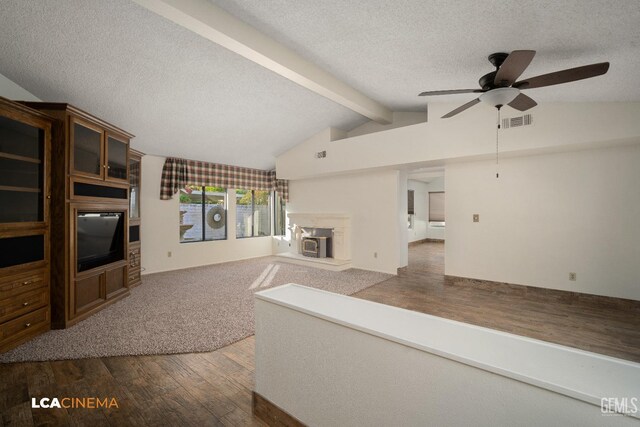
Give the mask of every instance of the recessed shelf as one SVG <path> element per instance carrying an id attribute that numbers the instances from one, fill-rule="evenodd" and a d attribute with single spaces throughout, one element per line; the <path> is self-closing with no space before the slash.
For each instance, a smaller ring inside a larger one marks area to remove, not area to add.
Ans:
<path id="1" fill-rule="evenodd" d="M 0 158 L 5 158 L 15 160 L 22 161 L 39 164 L 42 163 L 40 159 L 30 157 L 11 154 L 10 153 L 0 152 Z"/>
<path id="2" fill-rule="evenodd" d="M 36 188 L 23 187 L 7 186 L 1 186 L 0 184 L 0 191 L 8 191 L 23 192 L 40 193 L 42 189 Z"/>

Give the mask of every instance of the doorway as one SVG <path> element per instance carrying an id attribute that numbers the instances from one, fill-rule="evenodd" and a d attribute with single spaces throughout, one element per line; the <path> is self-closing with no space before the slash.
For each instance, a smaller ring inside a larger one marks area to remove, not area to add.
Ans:
<path id="1" fill-rule="evenodd" d="M 408 262 L 407 271 L 426 271 L 444 274 L 444 249 L 446 228 L 445 209 L 446 196 L 445 189 L 445 172 L 443 167 L 419 168 L 409 172 L 407 176 L 408 202 L 407 222 L 408 252 Z"/>

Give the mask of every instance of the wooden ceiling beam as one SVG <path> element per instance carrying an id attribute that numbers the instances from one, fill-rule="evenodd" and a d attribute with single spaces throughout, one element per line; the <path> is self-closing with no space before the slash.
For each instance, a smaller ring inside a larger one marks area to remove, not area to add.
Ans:
<path id="1" fill-rule="evenodd" d="M 265 35 L 254 28 L 206 0 L 134 0 L 135 2 L 159 15 L 248 59 L 312 91 L 379 123 L 388 124 L 392 122 L 392 111 L 385 106 L 363 94 L 316 65 L 304 59 L 293 51 Z"/>

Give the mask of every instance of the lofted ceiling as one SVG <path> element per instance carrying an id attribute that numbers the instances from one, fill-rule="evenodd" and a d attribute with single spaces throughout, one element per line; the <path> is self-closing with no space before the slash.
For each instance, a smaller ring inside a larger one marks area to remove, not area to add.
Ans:
<path id="1" fill-rule="evenodd" d="M 0 72 L 43 100 L 69 102 L 137 135 L 133 146 L 151 154 L 174 156 L 268 169 L 275 165 L 275 156 L 330 125 L 347 131 L 367 121 L 363 117 L 128 0 L 3 0 L 0 18 Z M 640 101 L 640 4 L 637 0 L 491 1 L 376 0 L 358 1 L 210 0 L 215 4 L 374 100 L 395 111 L 424 111 L 427 100 L 416 96 L 420 91 L 476 87 L 479 76 L 493 70 L 486 58 L 491 52 L 533 48 L 539 52 L 522 78 L 570 67 L 610 60 L 609 74 L 592 79 L 528 92 L 540 103 L 563 101 Z M 429 102 L 466 102 L 470 95 L 429 98 Z"/>
<path id="2" fill-rule="evenodd" d="M 640 101 L 640 17 L 640 3 L 636 0 L 487 0 L 483 1 L 471 0 L 363 0 L 355 1 L 333 0 L 273 0 L 265 1 L 243 0 L 209 0 L 315 63 L 319 64 L 345 82 L 395 111 L 423 110 L 427 99 L 416 97 L 419 92 L 430 90 L 467 88 L 478 88 L 478 78 L 494 69 L 487 59 L 490 53 L 526 49 L 537 50 L 537 55 L 522 78 L 596 62 L 611 61 L 611 67 L 607 75 L 593 80 L 572 83 L 552 88 L 542 88 L 529 92 L 540 102 L 569 101 Z M 429 102 L 457 102 L 472 99 L 468 94 L 429 99 Z"/>
<path id="3" fill-rule="evenodd" d="M 366 121 L 363 117 L 203 38 L 127 0 L 78 0 L 34 1 L 3 1 L 0 17 L 0 72 L 44 101 L 69 102 L 136 135 L 132 145 L 148 154 L 174 156 L 272 170 L 277 155 L 314 134 L 330 126 L 349 129 Z"/>

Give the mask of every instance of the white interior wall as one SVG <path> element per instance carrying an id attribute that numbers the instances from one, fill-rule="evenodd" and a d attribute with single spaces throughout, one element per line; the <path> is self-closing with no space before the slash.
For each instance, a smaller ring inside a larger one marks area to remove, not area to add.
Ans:
<path id="1" fill-rule="evenodd" d="M 396 212 L 397 234 L 397 239 L 396 243 L 398 250 L 397 267 L 404 267 L 408 265 L 408 237 L 405 231 L 407 226 L 407 221 L 408 201 L 407 197 L 408 185 L 407 175 L 406 171 L 401 170 L 398 173 L 396 205 L 398 209 Z"/>
<path id="2" fill-rule="evenodd" d="M 13 100 L 30 101 L 41 101 L 40 99 L 6 77 L 0 73 L 0 96 L 9 99 Z"/>
<path id="3" fill-rule="evenodd" d="M 276 167 L 279 178 L 292 180 L 383 168 L 396 168 L 438 166 L 451 161 L 470 161 L 494 158 L 495 152 L 495 110 L 484 105 L 480 105 L 450 119 L 439 119 L 440 115 L 458 106 L 454 104 L 429 104 L 429 114 L 432 119 L 428 122 L 337 140 L 327 131 L 320 132 L 277 157 Z M 500 151 L 504 157 L 549 153 L 632 143 L 640 141 L 640 102 L 603 102 L 599 103 L 565 103 L 538 105 L 532 111 L 533 125 L 506 129 L 500 134 Z M 508 107 L 502 110 L 503 119 L 523 114 Z M 318 159 L 313 154 L 326 149 L 326 158 Z"/>
<path id="4" fill-rule="evenodd" d="M 236 239 L 233 224 L 235 224 L 235 191 L 229 190 L 227 198 L 227 240 L 184 243 L 179 242 L 179 198 L 177 194 L 172 200 L 159 200 L 160 191 L 161 173 L 165 158 L 149 155 L 145 155 L 142 161 L 141 219 L 142 223 L 142 267 L 145 274 L 263 256 L 272 255 L 272 237 L 260 237 Z M 167 255 L 171 251 L 171 258 Z"/>
<path id="5" fill-rule="evenodd" d="M 640 300 L 640 227 L 637 222 L 640 217 L 640 167 L 640 144 L 556 154 L 504 159 L 500 163 L 500 179 L 495 178 L 495 161 L 450 164 L 446 168 L 447 225 L 446 274 L 451 275 Z M 480 223 L 472 223 L 472 214 L 480 214 Z M 569 281 L 569 272 L 577 272 L 577 281 Z"/>
<path id="6" fill-rule="evenodd" d="M 407 183 L 409 190 L 414 190 L 414 207 L 413 228 L 407 229 L 408 242 L 413 242 L 427 238 L 428 212 L 428 196 L 427 183 L 409 179 Z"/>
<path id="7" fill-rule="evenodd" d="M 290 202 L 287 208 L 287 212 L 302 213 L 341 213 L 350 215 L 352 224 L 352 246 L 351 250 L 353 267 L 395 274 L 402 261 L 403 256 L 400 251 L 401 232 L 405 236 L 406 223 L 401 230 L 398 209 L 400 209 L 399 188 L 400 172 L 392 170 L 313 179 L 291 181 L 289 185 Z M 401 197 L 405 200 L 404 211 L 406 214 L 406 184 Z"/>
<path id="8" fill-rule="evenodd" d="M 429 238 L 430 239 L 445 240 L 445 228 L 441 227 L 435 227 L 429 226 L 429 192 L 434 192 L 445 191 L 444 177 L 439 177 L 428 183 L 414 180 L 408 180 L 408 189 L 414 190 L 414 205 L 415 209 L 414 222 L 414 229 L 407 229 L 408 242 L 412 242 Z"/>
<path id="9" fill-rule="evenodd" d="M 381 131 L 388 130 L 420 123 L 425 123 L 427 120 L 427 111 L 422 112 L 393 112 L 393 122 L 389 124 L 383 124 L 373 121 L 369 121 L 347 132 L 344 137 L 353 137 Z"/>

